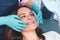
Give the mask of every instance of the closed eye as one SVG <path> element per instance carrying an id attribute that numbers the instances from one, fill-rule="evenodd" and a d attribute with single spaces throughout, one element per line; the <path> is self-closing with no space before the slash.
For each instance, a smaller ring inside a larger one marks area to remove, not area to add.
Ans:
<path id="1" fill-rule="evenodd" d="M 21 16 L 19 17 L 22 18 L 27 17 L 23 15 Z"/>
<path id="2" fill-rule="evenodd" d="M 31 16 L 36 16 L 33 14 L 31 14 Z"/>

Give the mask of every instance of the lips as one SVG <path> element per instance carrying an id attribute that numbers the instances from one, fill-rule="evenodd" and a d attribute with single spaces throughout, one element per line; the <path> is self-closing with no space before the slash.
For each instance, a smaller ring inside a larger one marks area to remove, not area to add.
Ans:
<path id="1" fill-rule="evenodd" d="M 34 21 L 29 21 L 28 20 L 27 25 L 31 25 L 34 24 Z"/>

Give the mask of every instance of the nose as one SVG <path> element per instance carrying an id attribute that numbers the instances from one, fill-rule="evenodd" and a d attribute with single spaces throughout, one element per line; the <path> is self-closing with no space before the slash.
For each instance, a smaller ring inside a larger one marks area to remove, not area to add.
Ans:
<path id="1" fill-rule="evenodd" d="M 30 16 L 27 17 L 28 20 L 32 20 L 32 17 Z"/>

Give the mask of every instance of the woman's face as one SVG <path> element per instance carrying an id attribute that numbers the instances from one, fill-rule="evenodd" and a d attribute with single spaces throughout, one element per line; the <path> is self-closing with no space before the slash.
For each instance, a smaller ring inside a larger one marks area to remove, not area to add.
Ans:
<path id="1" fill-rule="evenodd" d="M 26 7 L 24 7 L 20 8 L 17 12 L 17 14 L 20 18 L 22 20 L 28 23 L 26 24 L 27 26 L 26 30 L 23 31 L 35 30 L 37 28 L 37 24 L 35 16 L 33 12 L 32 13 L 32 9 L 31 11 L 30 9 Z"/>

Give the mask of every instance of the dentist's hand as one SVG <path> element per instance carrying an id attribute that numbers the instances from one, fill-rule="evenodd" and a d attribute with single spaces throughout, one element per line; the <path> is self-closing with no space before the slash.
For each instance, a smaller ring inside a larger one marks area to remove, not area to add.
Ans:
<path id="1" fill-rule="evenodd" d="M 20 18 L 16 15 L 10 15 L 8 16 L 0 17 L 0 27 L 2 25 L 6 25 L 16 31 L 21 32 L 23 29 L 24 31 L 26 27 L 26 23 L 18 19 Z"/>
<path id="2" fill-rule="evenodd" d="M 38 23 L 43 24 L 42 12 L 41 11 L 38 6 L 39 5 L 33 4 L 32 3 L 32 8 L 35 12 L 36 14 L 36 18 Z"/>

